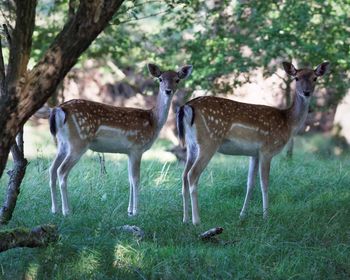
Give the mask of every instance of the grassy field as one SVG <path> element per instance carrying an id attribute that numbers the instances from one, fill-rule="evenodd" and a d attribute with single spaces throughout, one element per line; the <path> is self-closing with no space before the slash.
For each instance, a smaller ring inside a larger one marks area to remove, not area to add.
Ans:
<path id="1" fill-rule="evenodd" d="M 282 154 L 273 161 L 270 185 L 270 218 L 267 222 L 262 219 L 262 211 L 260 187 L 256 186 L 247 219 L 239 221 L 239 212 L 244 200 L 248 158 L 216 155 L 200 180 L 199 194 L 202 223 L 199 227 L 182 224 L 181 174 L 183 167 L 170 159 L 159 161 L 156 156 L 164 146 L 159 142 L 142 163 L 140 202 L 140 215 L 132 219 L 127 216 L 128 191 L 127 162 L 124 156 L 108 157 L 106 163 L 107 175 L 100 175 L 97 154 L 86 154 L 69 176 L 69 196 L 74 214 L 66 218 L 50 214 L 50 201 L 48 171 L 52 156 L 43 153 L 43 146 L 36 146 L 37 156 L 30 160 L 22 190 L 13 219 L 4 229 L 9 229 L 19 226 L 32 227 L 46 222 L 59 225 L 60 241 L 45 248 L 11 250 L 0 254 L 0 279 L 350 279 L 350 157 L 346 155 L 338 157 L 320 155 L 306 139 L 299 139 L 294 159 L 287 162 Z M 220 236 L 222 243 L 204 243 L 198 239 L 198 234 L 214 226 L 222 226 L 225 230 Z M 145 240 L 138 240 L 129 234 L 116 231 L 117 227 L 125 224 L 136 225 L 146 232 Z M 3 176 L 1 181 L 0 203 L 4 199 L 7 176 Z"/>

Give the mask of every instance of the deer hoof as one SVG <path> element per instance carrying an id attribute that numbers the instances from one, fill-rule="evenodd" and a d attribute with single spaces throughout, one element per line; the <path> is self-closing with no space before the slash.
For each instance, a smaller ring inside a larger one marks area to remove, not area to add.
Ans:
<path id="1" fill-rule="evenodd" d="M 241 212 L 239 217 L 240 219 L 241 220 L 245 220 L 247 215 L 246 212 Z"/>

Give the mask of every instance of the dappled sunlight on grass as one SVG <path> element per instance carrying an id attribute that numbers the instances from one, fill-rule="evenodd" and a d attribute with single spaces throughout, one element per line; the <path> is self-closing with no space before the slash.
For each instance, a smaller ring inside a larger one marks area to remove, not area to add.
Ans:
<path id="1" fill-rule="evenodd" d="M 88 249 L 84 249 L 77 257 L 77 260 L 75 264 L 75 270 L 77 274 L 86 275 L 86 276 L 91 275 L 93 275 L 95 271 L 99 268 L 100 264 L 103 260 L 101 256 L 101 253 L 95 250 Z"/>
<path id="2" fill-rule="evenodd" d="M 25 274 L 24 279 L 31 280 L 37 279 L 38 275 L 39 266 L 38 263 L 30 263 Z"/>
<path id="3" fill-rule="evenodd" d="M 135 270 L 139 266 L 141 266 L 143 259 L 143 258 L 142 254 L 131 246 L 126 246 L 122 244 L 118 244 L 115 246 L 114 253 L 114 259 L 113 266 L 119 268 L 126 270 L 131 270 L 131 271 Z"/>

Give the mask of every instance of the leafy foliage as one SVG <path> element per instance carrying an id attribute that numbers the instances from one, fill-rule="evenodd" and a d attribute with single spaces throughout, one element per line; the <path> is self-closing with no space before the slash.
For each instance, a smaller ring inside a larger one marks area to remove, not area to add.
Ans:
<path id="1" fill-rule="evenodd" d="M 349 85 L 348 81 L 350 64 L 349 57 L 350 34 L 349 25 L 350 4 L 348 0 L 320 1 L 277 1 L 273 0 L 263 1 L 256 1 L 214 1 L 215 5 L 209 1 L 194 1 L 188 12 L 197 15 L 188 17 L 185 24 L 180 21 L 180 32 L 190 32 L 193 37 L 189 40 L 184 40 L 180 45 L 189 56 L 190 60 L 194 62 L 196 70 L 193 74 L 193 83 L 209 89 L 214 78 L 230 73 L 246 73 L 260 66 L 264 67 L 265 75 L 272 75 L 283 60 L 298 62 L 299 67 L 304 67 L 306 62 L 314 66 L 325 60 L 329 60 L 332 66 L 332 70 L 325 80 L 325 84 L 335 92 L 336 96 L 333 100 L 336 104 L 343 97 Z M 168 30 L 165 34 L 171 34 Z"/>
<path id="2" fill-rule="evenodd" d="M 148 0 L 124 1 L 124 3 L 114 20 L 93 44 L 80 60 L 95 58 L 102 61 L 111 61 L 121 68 L 129 67 L 144 68 L 144 62 L 156 62 L 164 68 L 168 68 L 186 63 L 194 64 L 195 70 L 187 86 L 225 93 L 231 90 L 228 84 L 212 85 L 218 78 L 229 74 L 233 81 L 234 87 L 250 81 L 250 71 L 262 66 L 265 76 L 273 75 L 283 60 L 293 61 L 303 68 L 307 63 L 314 66 L 325 60 L 331 61 L 331 73 L 325 77 L 323 86 L 327 86 L 329 92 L 333 94 L 329 105 L 336 104 L 341 100 L 349 86 L 350 52 L 350 32 L 349 27 L 350 1 L 343 0 L 319 1 L 321 0 L 304 1 L 288 0 L 284 1 L 268 0 L 237 1 L 221 0 L 214 1 L 194 0 L 166 0 L 160 1 Z M 33 59 L 37 61 L 52 39 L 62 27 L 62 23 L 68 18 L 68 0 L 39 0 L 37 24 L 33 42 Z M 287 78 L 284 83 L 291 83 Z"/>

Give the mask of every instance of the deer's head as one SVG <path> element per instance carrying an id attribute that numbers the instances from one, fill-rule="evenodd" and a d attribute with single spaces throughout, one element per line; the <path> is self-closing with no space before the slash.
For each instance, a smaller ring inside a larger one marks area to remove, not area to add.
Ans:
<path id="1" fill-rule="evenodd" d="M 291 76 L 295 78 L 296 84 L 296 90 L 297 94 L 306 98 L 310 98 L 314 90 L 316 84 L 317 78 L 322 76 L 328 71 L 329 67 L 329 62 L 324 62 L 317 66 L 314 70 L 305 68 L 306 69 L 296 69 L 292 63 L 287 62 L 283 62 L 283 66 L 286 73 Z"/>
<path id="2" fill-rule="evenodd" d="M 163 94 L 164 94 L 170 97 L 172 97 L 176 91 L 178 87 L 180 80 L 185 79 L 190 76 L 190 75 L 192 71 L 192 65 L 187 65 L 180 68 L 177 72 L 175 71 L 170 71 L 172 70 L 162 72 L 158 66 L 154 64 L 148 64 L 148 69 L 151 75 L 157 78 L 158 78 L 160 84 L 159 86 L 160 92 L 158 93 Z"/>

